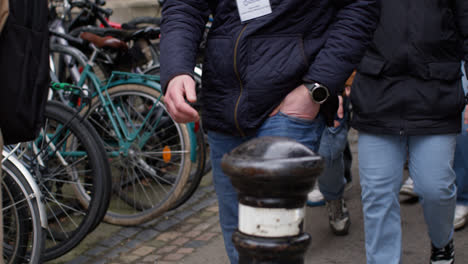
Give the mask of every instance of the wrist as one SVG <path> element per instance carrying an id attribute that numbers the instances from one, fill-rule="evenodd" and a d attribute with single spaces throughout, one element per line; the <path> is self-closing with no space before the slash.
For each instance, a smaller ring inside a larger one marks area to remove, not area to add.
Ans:
<path id="1" fill-rule="evenodd" d="M 313 101 L 318 104 L 322 104 L 327 100 L 330 95 L 328 88 L 320 83 L 315 82 L 313 83 L 305 83 L 304 86 L 308 89 L 309 93 L 310 96 Z"/>

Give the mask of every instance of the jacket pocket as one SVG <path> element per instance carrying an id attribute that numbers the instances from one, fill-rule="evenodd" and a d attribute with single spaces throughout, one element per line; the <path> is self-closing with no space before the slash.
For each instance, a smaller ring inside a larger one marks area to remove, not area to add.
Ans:
<path id="1" fill-rule="evenodd" d="M 385 65 L 385 61 L 378 58 L 376 58 L 368 56 L 364 56 L 361 61 L 358 67 L 358 71 L 361 73 L 374 76 L 377 76 L 382 72 Z"/>
<path id="2" fill-rule="evenodd" d="M 429 75 L 430 79 L 433 79 L 447 81 L 452 81 L 460 79 L 462 75 L 461 68 L 461 63 L 459 62 L 444 62 L 442 63 L 429 63 L 428 65 Z"/>

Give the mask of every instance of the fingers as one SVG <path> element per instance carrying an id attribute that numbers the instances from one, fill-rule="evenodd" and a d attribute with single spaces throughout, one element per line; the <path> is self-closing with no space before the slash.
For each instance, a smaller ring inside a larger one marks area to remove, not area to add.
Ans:
<path id="1" fill-rule="evenodd" d="M 284 102 L 280 103 L 281 104 L 277 106 L 269 115 L 269 117 L 271 117 L 275 115 L 279 112 L 280 109 L 283 104 L 283 103 Z"/>
<path id="2" fill-rule="evenodd" d="M 187 80 L 184 80 L 185 93 L 187 101 L 192 102 L 190 103 L 195 103 L 197 100 L 195 86 L 195 82 L 191 78 Z"/>
<path id="3" fill-rule="evenodd" d="M 187 75 L 181 75 L 175 77 L 169 82 L 164 101 L 168 111 L 172 117 L 176 122 L 183 123 L 193 122 L 199 120 L 199 115 L 197 111 L 188 104 L 185 100 L 187 98 L 188 101 L 193 103 L 196 102 L 195 83 L 191 77 Z"/>
<path id="4" fill-rule="evenodd" d="M 339 104 L 338 108 L 337 113 L 338 118 L 341 119 L 344 117 L 343 101 L 343 100 L 342 96 L 338 96 Z"/>
<path id="5" fill-rule="evenodd" d="M 348 98 L 350 96 L 351 90 L 351 86 L 346 86 L 345 89 L 345 94 Z"/>

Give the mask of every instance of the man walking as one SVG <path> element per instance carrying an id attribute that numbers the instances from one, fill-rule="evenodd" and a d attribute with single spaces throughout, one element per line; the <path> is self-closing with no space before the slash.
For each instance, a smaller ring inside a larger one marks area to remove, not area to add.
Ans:
<path id="1" fill-rule="evenodd" d="M 326 122 L 332 126 L 338 103 L 338 95 L 346 80 L 361 58 L 375 28 L 378 12 L 377 0 L 341 0 L 327 1 L 277 0 L 217 0 L 172 0 L 165 2 L 162 10 L 161 69 L 162 86 L 165 91 L 165 103 L 172 117 L 178 122 L 191 122 L 199 119 L 199 113 L 188 103 L 201 102 L 203 127 L 207 130 L 210 147 L 214 182 L 219 204 L 220 222 L 229 259 L 234 264 L 238 262 L 238 254 L 231 241 L 231 237 L 238 224 L 237 195 L 228 178 L 221 170 L 220 162 L 223 155 L 242 143 L 254 137 L 275 135 L 293 138 L 316 151 Z M 203 35 L 205 24 L 210 14 L 214 16 L 206 46 L 201 94 L 195 94 L 195 84 L 192 77 L 198 46 Z M 343 217 L 344 204 L 340 204 L 338 215 Z M 332 218 L 339 222 L 343 219 Z"/>

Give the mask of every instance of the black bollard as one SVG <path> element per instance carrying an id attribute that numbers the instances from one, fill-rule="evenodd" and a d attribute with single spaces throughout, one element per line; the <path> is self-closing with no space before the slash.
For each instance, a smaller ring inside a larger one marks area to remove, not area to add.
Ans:
<path id="1" fill-rule="evenodd" d="M 249 141 L 239 146 L 222 158 L 222 169 L 229 176 L 234 187 L 238 191 L 239 203 L 239 226 L 232 238 L 235 246 L 239 253 L 239 264 L 304 264 L 304 256 L 310 241 L 310 235 L 303 232 L 304 216 L 304 209 L 308 193 L 312 189 L 316 179 L 323 169 L 324 164 L 321 157 L 303 145 L 291 139 L 280 137 L 261 137 Z"/>

